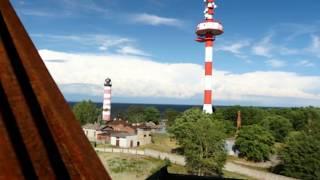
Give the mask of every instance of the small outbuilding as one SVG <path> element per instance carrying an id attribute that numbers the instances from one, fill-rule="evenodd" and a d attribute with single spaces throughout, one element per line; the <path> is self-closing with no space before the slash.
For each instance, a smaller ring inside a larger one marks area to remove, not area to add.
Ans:
<path id="1" fill-rule="evenodd" d="M 140 142 L 138 140 L 138 136 L 135 134 L 123 132 L 119 132 L 111 134 L 111 145 L 118 147 L 125 148 L 130 148 L 140 146 Z"/>

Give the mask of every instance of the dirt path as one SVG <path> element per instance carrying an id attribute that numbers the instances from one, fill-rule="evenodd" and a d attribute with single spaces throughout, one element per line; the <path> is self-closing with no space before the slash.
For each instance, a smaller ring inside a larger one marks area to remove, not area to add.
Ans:
<path id="1" fill-rule="evenodd" d="M 288 177 L 275 174 L 267 172 L 265 172 L 257 170 L 251 169 L 247 167 L 230 162 L 227 162 L 225 165 L 224 169 L 228 171 L 237 173 L 249 176 L 250 177 L 261 180 L 294 180 L 294 178 L 290 178 Z"/>

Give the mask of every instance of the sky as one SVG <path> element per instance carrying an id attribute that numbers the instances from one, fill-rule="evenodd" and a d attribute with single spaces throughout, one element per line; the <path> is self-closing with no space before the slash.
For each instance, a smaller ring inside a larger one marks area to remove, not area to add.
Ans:
<path id="1" fill-rule="evenodd" d="M 177 104 L 191 104 L 198 105 L 203 103 L 204 51 L 204 44 L 196 43 L 195 26 L 203 20 L 203 13 L 204 7 L 203 0 L 108 0 L 11 0 L 13 5 L 42 57 L 49 71 L 62 91 L 66 99 L 70 101 L 78 101 L 84 99 L 90 99 L 98 102 L 102 102 L 104 78 L 111 77 L 113 84 L 113 102 L 132 103 Z M 258 0 L 216 0 L 218 7 L 215 18 L 223 24 L 225 32 L 216 38 L 214 50 L 214 75 L 213 73 L 214 105 L 275 106 L 320 106 L 320 1 L 316 0 L 295 1 L 289 0 L 270 0 L 266 1 Z"/>

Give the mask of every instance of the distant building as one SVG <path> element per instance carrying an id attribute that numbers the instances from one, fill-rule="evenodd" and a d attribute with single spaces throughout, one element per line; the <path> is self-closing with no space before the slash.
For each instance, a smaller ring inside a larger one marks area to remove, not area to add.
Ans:
<path id="1" fill-rule="evenodd" d="M 121 131 L 119 132 L 135 133 L 136 129 L 133 125 L 133 124 L 128 123 L 128 121 L 123 121 L 125 120 L 117 119 L 119 120 L 114 120 L 107 123 L 106 126 L 107 126 L 111 128 L 115 131 L 117 132 Z"/>
<path id="2" fill-rule="evenodd" d="M 104 125 L 100 125 L 96 123 L 94 124 L 87 124 L 83 126 L 83 130 L 89 141 L 101 143 L 109 143 L 112 145 L 120 147 L 125 148 L 135 147 L 151 143 L 151 133 L 159 129 L 159 127 L 153 123 L 134 123 L 132 124 L 126 121 L 120 119 L 111 121 Z"/>
<path id="3" fill-rule="evenodd" d="M 137 128 L 136 131 L 136 133 L 132 134 L 133 133 L 117 132 L 111 134 L 111 145 L 123 148 L 128 148 L 137 147 L 151 143 L 151 129 L 145 128 Z"/>
<path id="4" fill-rule="evenodd" d="M 150 144 L 152 141 L 151 133 L 152 129 L 148 128 L 137 128 L 137 137 L 139 144 L 139 145 L 143 145 Z"/>
<path id="5" fill-rule="evenodd" d="M 97 123 L 93 123 L 95 124 L 87 124 L 83 126 L 82 127 L 83 130 L 85 134 L 89 140 L 89 141 L 94 142 L 102 143 L 106 143 L 110 142 L 110 135 L 113 131 L 113 129 L 105 125 L 100 125 Z"/>
<path id="6" fill-rule="evenodd" d="M 101 126 L 97 123 L 93 124 L 87 124 L 83 126 L 82 127 L 83 130 L 85 134 L 89 140 L 90 141 L 96 141 L 97 137 L 97 132 L 100 127 Z"/>
<path id="7" fill-rule="evenodd" d="M 123 148 L 129 148 L 136 147 L 140 145 L 136 134 L 133 134 L 122 132 L 118 133 L 115 133 L 111 135 L 111 145 Z"/>

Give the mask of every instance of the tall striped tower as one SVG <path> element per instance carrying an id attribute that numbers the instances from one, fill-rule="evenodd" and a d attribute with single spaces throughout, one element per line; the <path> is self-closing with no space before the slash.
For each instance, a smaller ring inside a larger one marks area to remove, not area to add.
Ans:
<path id="1" fill-rule="evenodd" d="M 104 95 L 103 106 L 102 119 L 105 123 L 111 120 L 111 89 L 112 85 L 111 80 L 112 79 L 109 78 L 105 79 L 104 88 Z"/>
<path id="2" fill-rule="evenodd" d="M 205 77 L 204 82 L 205 82 L 203 111 L 206 113 L 212 114 L 213 113 L 212 102 L 213 98 L 212 87 L 212 83 L 213 77 L 212 79 L 213 65 L 213 47 L 216 35 L 221 35 L 223 32 L 223 28 L 222 24 L 214 19 L 213 17 L 215 13 L 215 8 L 216 10 L 217 6 L 215 3 L 215 0 L 204 0 L 206 7 L 205 6 L 204 17 L 205 17 L 204 21 L 199 24 L 198 25 L 196 31 L 197 37 L 198 35 L 197 41 L 205 43 Z"/>

